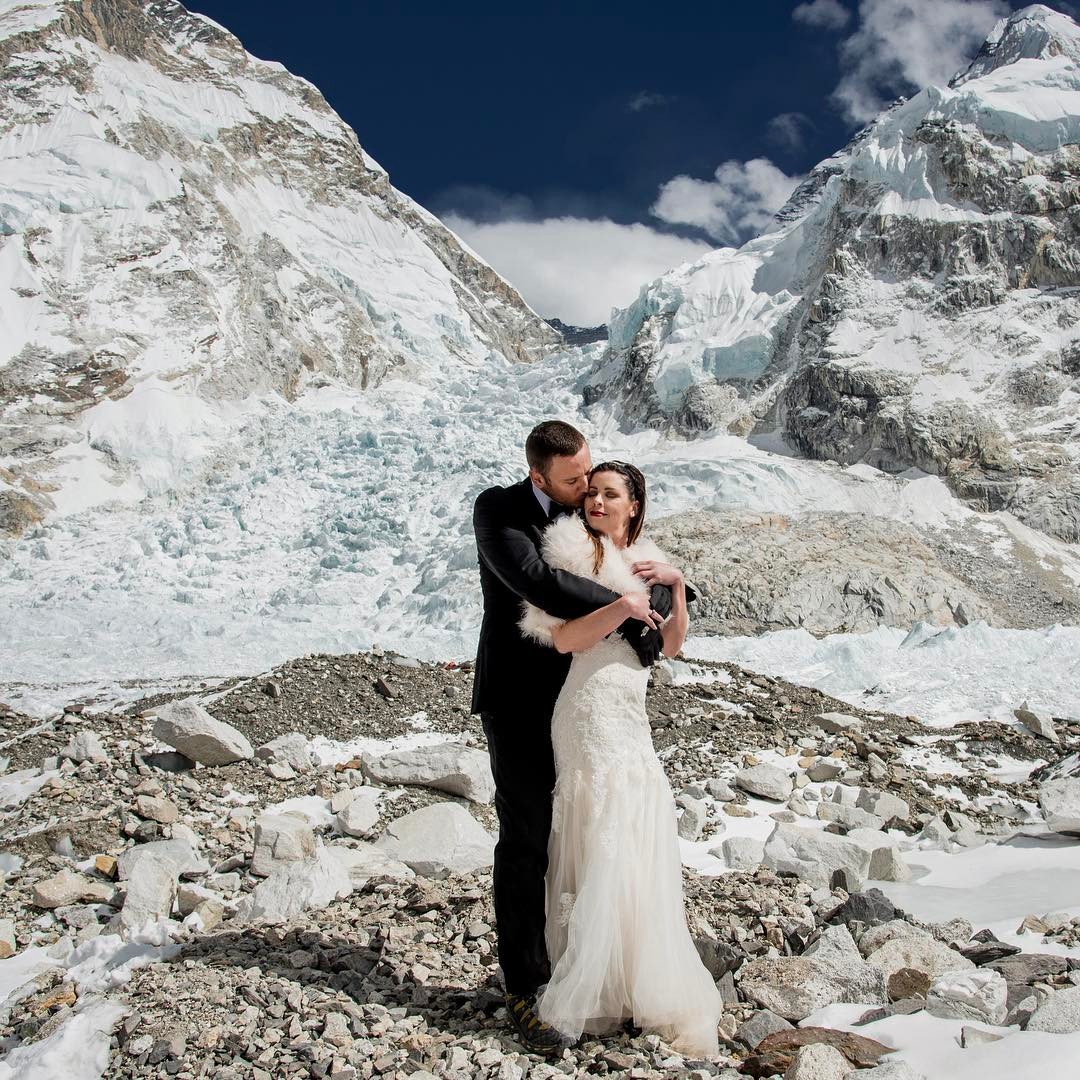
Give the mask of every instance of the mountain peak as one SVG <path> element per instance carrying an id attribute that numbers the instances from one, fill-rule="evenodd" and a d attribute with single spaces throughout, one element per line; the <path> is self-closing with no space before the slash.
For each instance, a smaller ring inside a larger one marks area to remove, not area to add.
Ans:
<path id="1" fill-rule="evenodd" d="M 972 80 L 984 76 L 997 69 L 1024 59 L 1048 59 L 1063 55 L 1080 63 L 1080 26 L 1066 15 L 1040 4 L 1034 4 L 1022 9 L 999 21 L 989 35 L 971 65 L 952 79 L 949 85 L 954 88 Z"/>

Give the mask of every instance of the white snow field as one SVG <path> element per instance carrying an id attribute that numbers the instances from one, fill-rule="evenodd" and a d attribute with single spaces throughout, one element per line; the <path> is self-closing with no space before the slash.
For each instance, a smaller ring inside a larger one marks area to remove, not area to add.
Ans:
<path id="1" fill-rule="evenodd" d="M 977 518 L 932 477 L 896 478 L 859 466 L 850 469 L 774 454 L 730 436 L 675 442 L 652 432 L 624 435 L 601 408 L 581 416 L 578 383 L 589 359 L 574 350 L 529 367 L 493 360 L 489 367 L 432 388 L 395 380 L 365 394 L 345 387 L 310 392 L 294 404 L 264 397 L 224 451 L 217 451 L 205 482 L 137 503 L 75 511 L 49 520 L 34 537 L 2 542 L 0 604 L 4 624 L 0 694 L 18 708 L 45 715 L 75 698 L 130 698 L 158 685 L 191 685 L 191 680 L 257 672 L 295 655 L 363 649 L 375 644 L 426 659 L 471 657 L 481 614 L 471 520 L 472 501 L 484 487 L 524 476 L 523 442 L 533 423 L 546 416 L 569 417 L 587 432 L 595 461 L 612 454 L 638 463 L 649 477 L 652 514 L 660 516 L 688 509 L 739 507 L 767 511 L 851 510 L 929 526 Z M 853 693 L 862 674 L 881 682 L 884 658 L 896 653 L 897 631 L 867 636 L 862 671 L 850 674 Z M 1038 649 L 1041 633 L 984 631 L 981 647 L 987 660 L 1023 641 Z M 989 662 L 979 693 L 1025 693 L 1022 666 L 997 684 Z M 754 662 L 763 668 L 782 663 L 791 646 L 774 634 L 763 640 Z M 1077 573 L 1078 559 L 1067 545 L 1045 540 L 1046 555 Z M 157 455 L 152 431 L 131 452 Z M 992 544 L 1005 515 L 984 515 Z M 753 650 L 752 642 L 709 647 Z"/>

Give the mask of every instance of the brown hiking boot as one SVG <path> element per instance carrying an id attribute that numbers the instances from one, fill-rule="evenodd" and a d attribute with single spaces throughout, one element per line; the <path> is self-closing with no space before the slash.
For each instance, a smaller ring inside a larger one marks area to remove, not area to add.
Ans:
<path id="1" fill-rule="evenodd" d="M 506 1006 L 519 1040 L 529 1052 L 549 1057 L 561 1057 L 564 1050 L 573 1045 L 573 1041 L 540 1019 L 535 1012 L 535 996 L 526 997 L 507 993 L 505 997 Z"/>

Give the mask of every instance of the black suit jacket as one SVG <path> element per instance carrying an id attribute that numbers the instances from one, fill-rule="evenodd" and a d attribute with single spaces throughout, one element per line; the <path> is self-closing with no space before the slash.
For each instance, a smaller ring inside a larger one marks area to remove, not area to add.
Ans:
<path id="1" fill-rule="evenodd" d="M 571 656 L 527 639 L 518 628 L 524 599 L 561 619 L 577 618 L 614 601 L 619 595 L 588 579 L 549 567 L 541 557 L 541 539 L 548 520 L 534 493 L 529 478 L 508 487 L 487 489 L 476 500 L 473 517 L 484 606 L 477 656 L 471 712 L 500 712 L 511 708 L 537 716 L 550 716 L 571 661 Z M 625 631 L 628 640 L 652 659 L 658 654 L 659 632 L 651 630 L 642 638 L 643 623 L 631 620 Z M 664 615 L 671 611 L 670 590 L 656 586 L 653 591 L 653 606 Z"/>

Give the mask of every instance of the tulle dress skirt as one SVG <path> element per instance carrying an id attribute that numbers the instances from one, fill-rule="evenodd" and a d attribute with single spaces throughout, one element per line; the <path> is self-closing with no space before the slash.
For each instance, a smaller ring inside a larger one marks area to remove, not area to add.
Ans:
<path id="1" fill-rule="evenodd" d="M 604 1034 L 630 1018 L 646 1032 L 655 1033 L 685 1055 L 700 1059 L 718 1057 L 717 1029 L 722 1007 L 720 995 L 693 944 L 686 922 L 674 798 L 654 749 L 644 704 L 648 675 L 624 640 L 614 635 L 575 657 L 554 711 L 552 731 L 557 770 L 547 880 L 547 945 L 553 973 L 536 1006 L 543 1020 L 575 1039 L 585 1032 Z"/>

